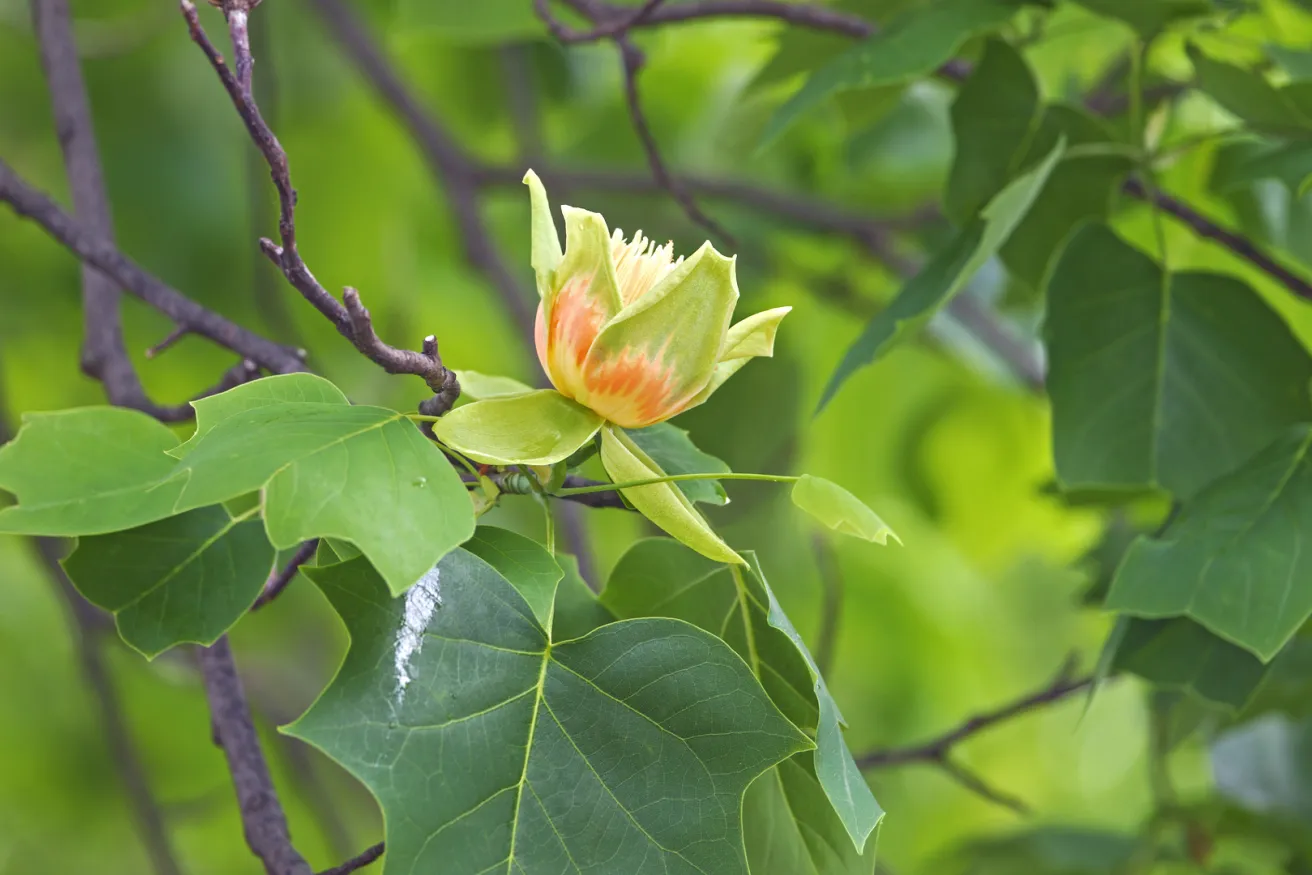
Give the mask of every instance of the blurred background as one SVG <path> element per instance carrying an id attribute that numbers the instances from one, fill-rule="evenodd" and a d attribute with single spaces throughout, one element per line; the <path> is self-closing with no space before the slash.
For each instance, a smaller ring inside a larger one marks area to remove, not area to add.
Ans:
<path id="1" fill-rule="evenodd" d="M 967 291 L 1009 339 L 1002 357 L 949 314 L 873 367 L 860 371 L 818 417 L 814 407 L 842 352 L 902 282 L 898 272 L 945 230 L 936 208 L 952 155 L 949 85 L 924 80 L 905 87 L 850 92 L 812 112 L 768 149 L 758 150 L 763 123 L 806 71 L 846 44 L 842 38 L 741 19 L 646 29 L 636 39 L 648 58 L 640 83 L 647 119 L 671 169 L 696 178 L 698 204 L 736 237 L 742 314 L 791 303 L 773 360 L 754 362 L 705 406 L 675 421 L 737 471 L 809 472 L 841 482 L 878 511 L 902 537 L 903 547 L 824 539 L 768 484 L 728 483 L 732 504 L 708 512 L 734 545 L 758 550 L 772 586 L 814 646 L 826 621 L 833 624 L 828 678 L 847 719 L 852 751 L 919 741 L 1045 684 L 1071 654 L 1090 671 L 1111 623 L 1081 600 L 1098 578 L 1107 514 L 1053 496 L 1047 402 L 1016 373 L 1016 362 L 1041 368 L 1038 296 L 990 264 Z M 655 184 L 623 98 L 620 58 L 611 44 L 562 47 L 548 36 L 526 0 L 344 0 L 477 175 L 475 221 L 519 288 L 501 285 L 469 259 L 452 176 L 441 173 L 327 28 L 319 0 L 267 0 L 251 19 L 258 95 L 292 160 L 302 254 L 327 288 L 358 287 L 384 340 L 410 348 L 433 332 L 448 366 L 538 380 L 537 364 L 516 311 L 532 301 L 523 169 L 537 168 L 554 199 L 605 213 L 610 224 L 693 250 L 707 235 Z M 0 873 L 136 875 L 150 870 L 115 763 L 119 744 L 135 745 L 184 872 L 255 874 L 191 657 L 179 651 L 148 663 L 108 634 L 88 637 L 30 541 L 0 539 Z M 276 230 L 269 181 L 214 74 L 191 41 L 173 3 L 162 0 L 74 0 L 76 25 L 120 248 L 176 288 L 245 325 L 307 350 L 311 364 L 358 401 L 411 408 L 423 398 L 418 381 L 389 377 L 357 354 L 261 258 L 255 240 Z M 1152 810 L 1147 698 L 1140 682 L 1123 678 L 1005 724 L 964 744 L 960 761 L 1032 809 L 1027 817 L 978 797 L 929 765 L 877 770 L 867 776 L 888 815 L 880 839 L 880 867 L 898 873 L 956 872 L 968 843 L 1046 826 L 1134 837 Z M 241 622 L 232 637 L 300 849 L 321 869 L 381 838 L 381 822 L 370 796 L 331 761 L 274 730 L 300 713 L 331 676 L 345 648 L 345 632 L 320 594 L 302 579 L 271 607 Z M 38 228 L 0 209 L 0 382 L 10 429 L 24 412 L 102 403 L 101 387 L 79 373 L 79 264 Z M 1308 201 L 1261 185 L 1218 195 L 1211 182 L 1221 111 L 1187 96 L 1160 137 L 1183 144 L 1160 183 L 1213 214 L 1311 260 Z M 0 0 L 0 154 L 24 176 L 67 204 L 67 187 L 26 2 Z M 1023 43 L 1048 98 L 1084 94 L 1131 43 L 1129 29 L 1066 3 Z M 229 353 L 191 337 L 150 361 L 144 355 L 171 327 L 158 313 L 125 299 L 126 341 L 153 398 L 180 403 L 233 363 Z M 1168 224 L 1173 265 L 1218 267 L 1251 280 L 1308 340 L 1312 319 L 1242 263 Z M 597 583 L 644 528 L 633 513 L 581 511 L 582 551 Z M 1312 17 L 1291 3 L 1262 3 L 1261 14 L 1237 17 L 1217 52 L 1273 37 L 1312 43 Z M 857 238 L 735 194 L 733 182 L 878 227 L 891 254 L 881 262 Z M 1208 794 L 1214 779 L 1203 743 L 1185 739 L 1169 761 L 1178 794 Z M 1017 857 L 988 871 L 1106 871 L 1079 854 L 1064 863 Z M 536 506 L 521 499 L 487 521 L 538 534 Z M 1165 38 L 1149 60 L 1157 73 L 1180 73 L 1183 43 Z M 883 21 L 908 4 L 899 0 L 848 0 L 844 8 Z M 1146 210 L 1123 204 L 1115 224 L 1133 238 L 1150 236 Z M 128 737 L 107 735 L 104 692 L 109 688 Z M 208 8 L 201 12 L 217 41 L 222 20 Z M 1269 871 L 1250 853 L 1239 871 Z"/>

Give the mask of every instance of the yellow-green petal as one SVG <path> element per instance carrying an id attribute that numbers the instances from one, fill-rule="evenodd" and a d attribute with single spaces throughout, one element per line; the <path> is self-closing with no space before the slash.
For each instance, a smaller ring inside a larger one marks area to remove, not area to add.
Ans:
<path id="1" fill-rule="evenodd" d="M 747 317 L 729 328 L 720 357 L 720 362 L 739 358 L 768 357 L 773 356 L 773 346 L 778 327 L 784 317 L 793 309 L 790 305 L 760 312 Z"/>
<path id="2" fill-rule="evenodd" d="M 624 497 L 640 512 L 667 533 L 699 553 L 718 562 L 746 564 L 743 559 L 718 537 L 681 491 L 671 483 L 661 483 L 622 490 Z M 604 468 L 615 483 L 664 477 L 664 472 L 620 429 L 608 425 L 602 430 L 601 455 Z"/>
<path id="3" fill-rule="evenodd" d="M 540 390 L 524 395 L 481 401 L 456 408 L 433 424 L 434 435 L 446 446 L 477 462 L 495 465 L 551 465 L 568 457 L 594 436 L 602 424 L 602 419 L 595 413 L 552 390 Z"/>
<path id="4" fill-rule="evenodd" d="M 560 264 L 563 256 L 546 191 L 538 176 L 530 169 L 522 179 L 530 190 L 531 226 L 531 263 L 538 276 L 539 294 L 545 297 L 551 287 L 551 276 Z"/>
<path id="5" fill-rule="evenodd" d="M 605 307 L 608 317 L 618 314 L 621 308 L 621 299 L 612 256 L 612 244 L 605 218 L 597 213 L 568 206 L 561 206 L 566 228 L 566 245 L 563 257 L 556 270 L 555 294 L 573 280 L 587 279 L 587 295 Z"/>

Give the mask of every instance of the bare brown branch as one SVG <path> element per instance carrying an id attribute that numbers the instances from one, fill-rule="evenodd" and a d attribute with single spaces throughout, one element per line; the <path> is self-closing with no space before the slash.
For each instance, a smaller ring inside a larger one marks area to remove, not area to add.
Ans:
<path id="1" fill-rule="evenodd" d="M 385 845 L 381 842 L 372 846 L 357 856 L 337 866 L 319 873 L 319 875 L 348 875 L 371 864 L 381 857 L 385 850 Z"/>
<path id="2" fill-rule="evenodd" d="M 318 547 L 319 539 L 315 538 L 303 542 L 289 560 L 286 565 L 272 573 L 266 582 L 260 595 L 252 606 L 252 612 L 275 600 L 297 575 L 301 567 L 313 558 Z"/>

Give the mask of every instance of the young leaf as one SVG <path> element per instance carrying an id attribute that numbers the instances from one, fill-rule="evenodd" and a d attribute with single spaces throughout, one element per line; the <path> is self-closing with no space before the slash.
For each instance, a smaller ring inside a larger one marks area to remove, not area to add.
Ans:
<path id="1" fill-rule="evenodd" d="M 732 470 L 724 461 L 700 450 L 692 442 L 687 431 L 667 422 L 640 429 L 626 430 L 628 437 L 664 471 L 669 474 L 728 473 Z M 721 505 L 728 504 L 728 497 L 719 480 L 694 480 L 674 483 L 690 501 Z"/>
<path id="2" fill-rule="evenodd" d="M 885 545 L 890 536 L 900 543 L 896 534 L 871 509 L 849 492 L 831 481 L 809 475 L 802 475 L 791 490 L 791 497 L 794 504 L 834 530 L 870 541 Z"/>
<path id="3" fill-rule="evenodd" d="M 176 506 L 179 511 L 221 502 L 236 495 L 263 488 L 265 526 L 274 547 L 287 548 L 313 537 L 335 537 L 350 541 L 372 561 L 396 593 L 403 592 L 448 551 L 469 538 L 474 529 L 473 505 L 461 480 L 445 457 L 405 416 L 382 408 L 329 403 L 286 403 L 249 409 L 221 421 L 180 461 L 175 478 L 186 482 Z"/>
<path id="4" fill-rule="evenodd" d="M 977 220 L 955 235 L 902 289 L 890 304 L 869 322 L 860 336 L 847 351 L 825 388 L 816 411 L 821 411 L 851 375 L 858 369 L 873 362 L 897 341 L 922 327 L 998 250 L 1028 211 L 1064 150 L 1064 140 L 1060 142 L 1038 166 L 1019 176 L 990 201 Z"/>
<path id="5" fill-rule="evenodd" d="M 425 581 L 397 600 L 363 559 L 308 572 L 341 614 L 352 640 L 338 675 L 310 710 L 286 731 L 323 749 L 370 788 L 384 809 L 387 827 L 386 873 L 425 872 L 667 871 L 746 875 L 740 816 L 743 792 L 757 775 L 810 744 L 777 710 L 738 656 L 715 637 L 676 619 L 647 619 L 611 623 L 573 641 L 553 642 L 517 589 L 484 561 L 460 549 L 444 558 Z"/>
<path id="6" fill-rule="evenodd" d="M 1188 616 L 1223 638 L 1269 661 L 1312 613 L 1312 554 L 1303 544 L 1312 514 L 1312 426 L 1297 426 L 1252 459 L 1197 494 L 1159 539 L 1140 538 L 1131 546 L 1112 583 L 1105 605 L 1110 609 L 1146 618 Z"/>
<path id="7" fill-rule="evenodd" d="M 485 400 L 529 394 L 535 391 L 532 387 L 512 378 L 498 375 L 490 375 L 468 370 L 460 370 L 455 372 L 461 387 L 461 395 L 472 400 Z"/>
<path id="8" fill-rule="evenodd" d="M 1265 676 L 1267 668 L 1253 654 L 1212 634 L 1200 625 L 1186 618 L 1166 620 L 1147 620 L 1124 618 L 1128 625 L 1123 631 L 1111 663 L 1113 670 L 1128 671 L 1158 686 L 1185 691 L 1205 701 L 1214 703 L 1234 712 L 1241 710 L 1253 695 Z"/>
<path id="9" fill-rule="evenodd" d="M 873 843 L 867 851 L 868 839 L 884 815 L 859 772 L 842 736 L 840 713 L 804 643 L 777 602 L 753 554 L 748 553 L 749 568 L 741 571 L 712 562 L 667 539 L 650 539 L 638 543 L 620 559 L 601 596 L 601 603 L 621 618 L 668 616 L 686 620 L 723 638 L 751 665 L 777 706 L 796 725 L 816 735 L 817 747 L 813 754 L 798 754 L 809 763 L 801 765 L 821 786 L 829 804 L 824 808 L 795 812 L 792 829 L 829 835 L 837 827 L 851 842 L 847 848 L 837 844 L 830 849 L 844 862 L 842 871 L 853 871 L 873 860 Z M 787 841 L 786 835 L 758 835 L 757 842 Z M 810 864 L 823 871 L 819 855 Z M 789 856 L 805 853 L 802 848 L 793 848 Z"/>
<path id="10" fill-rule="evenodd" d="M 259 517 L 233 519 L 220 507 L 210 506 L 123 532 L 82 538 L 63 566 L 70 579 L 87 600 L 114 614 L 121 637 L 131 646 L 150 658 L 184 641 L 208 646 L 235 624 L 256 600 L 270 572 L 275 552 L 266 538 Z"/>
<path id="11" fill-rule="evenodd" d="M 1186 500 L 1220 475 L 1239 465 L 1294 423 L 1312 419 L 1312 405 L 1307 388 L 1312 376 L 1312 359 L 1283 322 L 1258 295 L 1236 279 L 1215 274 L 1185 273 L 1166 277 L 1157 264 L 1102 225 L 1089 225 L 1076 234 L 1055 268 L 1048 289 L 1048 315 L 1043 329 L 1049 355 L 1048 391 L 1052 399 L 1054 457 L 1059 478 L 1065 488 L 1135 489 L 1161 487 Z"/>
<path id="12" fill-rule="evenodd" d="M 0 510 L 0 532 L 71 536 L 119 531 L 171 516 L 184 484 L 177 480 L 168 483 L 176 463 L 166 452 L 177 446 L 177 438 L 167 427 L 143 413 L 123 408 L 95 407 L 24 416 L 24 425 L 14 440 L 0 448 L 0 487 L 16 495 L 20 504 Z"/>
<path id="13" fill-rule="evenodd" d="M 937 0 L 907 11 L 874 36 L 845 52 L 813 73 L 799 91 L 781 106 L 767 124 L 762 135 L 762 148 L 769 145 L 800 116 L 831 95 L 854 88 L 869 88 L 903 82 L 931 72 L 954 57 L 964 42 L 973 35 L 998 29 L 1015 15 L 1020 4 L 1001 0 Z"/>
<path id="14" fill-rule="evenodd" d="M 721 562 L 741 563 L 742 559 L 714 532 L 685 495 L 668 482 L 621 490 L 623 495 L 640 512 L 660 528 L 705 556 Z M 602 431 L 602 465 L 614 482 L 637 481 L 657 478 L 665 475 L 658 466 L 623 430 L 607 425 Z"/>
<path id="15" fill-rule="evenodd" d="M 440 418 L 434 425 L 434 433 L 445 445 L 478 462 L 496 465 L 551 465 L 568 457 L 594 436 L 602 424 L 601 416 L 553 390 L 539 390 L 527 395 L 496 398 L 459 407 Z"/>

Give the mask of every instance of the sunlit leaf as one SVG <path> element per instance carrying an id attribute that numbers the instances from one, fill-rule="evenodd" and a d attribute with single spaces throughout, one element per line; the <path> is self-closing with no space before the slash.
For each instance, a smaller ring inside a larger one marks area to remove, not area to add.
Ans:
<path id="1" fill-rule="evenodd" d="M 643 619 L 608 624 L 577 640 L 554 644 L 518 591 L 490 566 L 466 551 L 455 551 L 403 597 L 397 600 L 363 559 L 309 572 L 341 615 L 351 636 L 351 647 L 336 678 L 310 710 L 286 731 L 323 749 L 369 787 L 383 807 L 387 822 L 385 873 L 526 871 L 705 872 L 746 875 L 740 814 L 743 793 L 756 776 L 810 744 L 777 710 L 740 658 L 717 638 L 677 619 Z"/>
<path id="2" fill-rule="evenodd" d="M 889 537 L 900 542 L 896 534 L 870 508 L 849 492 L 831 481 L 809 475 L 802 475 L 790 491 L 793 503 L 830 528 L 839 532 L 882 544 L 886 544 Z"/>

